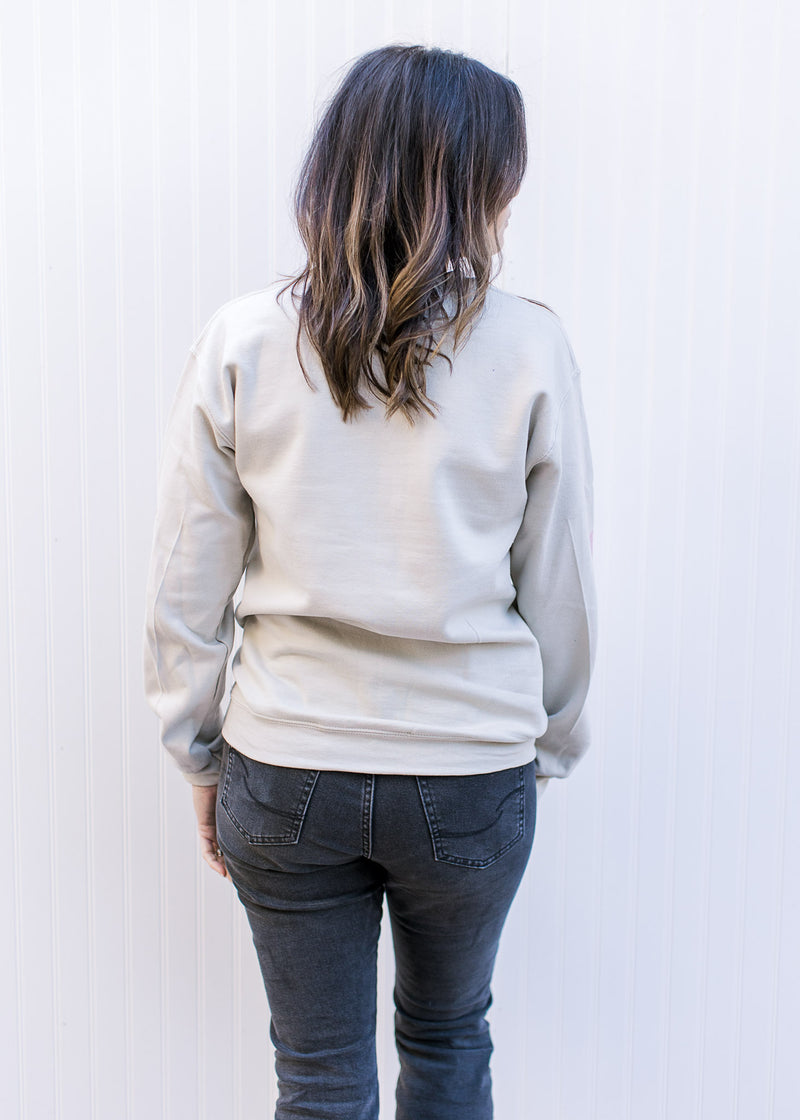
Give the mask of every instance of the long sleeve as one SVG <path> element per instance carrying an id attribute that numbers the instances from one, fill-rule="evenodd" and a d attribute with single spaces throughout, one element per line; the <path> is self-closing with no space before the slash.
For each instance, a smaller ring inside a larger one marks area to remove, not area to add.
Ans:
<path id="1" fill-rule="evenodd" d="M 226 671 L 234 635 L 233 596 L 242 575 L 254 537 L 254 518 L 251 500 L 240 481 L 236 470 L 234 427 L 234 372 L 224 364 L 221 345 L 214 345 L 214 331 L 204 334 L 186 362 L 169 418 L 160 468 L 156 519 L 146 598 L 144 665 L 146 699 L 159 717 L 162 745 L 191 784 L 212 785 L 218 781 Z"/>
<path id="2" fill-rule="evenodd" d="M 511 574 L 517 592 L 516 607 L 539 643 L 543 669 L 543 703 L 549 719 L 547 729 L 537 741 L 536 775 L 542 778 L 565 778 L 589 747 L 589 731 L 585 707 L 594 660 L 596 637 L 596 599 L 592 563 L 593 491 L 591 455 L 580 387 L 580 372 L 575 368 L 556 412 L 546 452 L 532 438 L 527 467 L 527 503 L 520 528 L 511 550 Z"/>

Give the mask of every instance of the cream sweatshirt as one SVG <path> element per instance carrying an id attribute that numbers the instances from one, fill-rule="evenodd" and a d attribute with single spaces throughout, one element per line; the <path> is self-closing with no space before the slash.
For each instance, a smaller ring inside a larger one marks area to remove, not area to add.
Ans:
<path id="1" fill-rule="evenodd" d="M 490 772 L 533 761 L 540 792 L 549 777 L 565 778 L 589 747 L 586 703 L 594 657 L 596 608 L 591 556 L 592 468 L 577 363 L 559 317 L 541 306 L 492 286 L 474 332 L 453 357 L 453 370 L 438 356 L 427 374 L 427 393 L 440 407 L 436 418 L 421 414 L 412 428 L 400 413 L 387 421 L 382 401 L 346 424 L 331 396 L 316 354 L 304 338 L 302 354 L 317 390 L 308 387 L 294 352 L 297 320 L 288 292 L 276 303 L 279 283 L 225 303 L 209 320 L 188 354 L 169 418 L 161 464 L 153 548 L 146 598 L 145 680 L 147 699 L 159 717 L 162 744 L 190 784 L 217 783 L 223 738 L 252 759 L 286 766 L 363 772 L 440 775 Z M 237 619 L 243 628 L 227 698 L 226 679 Z M 241 600 L 234 613 L 234 595 L 244 572 Z"/>

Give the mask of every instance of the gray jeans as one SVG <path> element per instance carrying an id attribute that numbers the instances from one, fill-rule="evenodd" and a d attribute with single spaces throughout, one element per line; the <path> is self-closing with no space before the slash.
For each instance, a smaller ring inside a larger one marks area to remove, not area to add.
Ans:
<path id="1" fill-rule="evenodd" d="M 396 963 L 395 1030 L 401 1069 L 396 1094 L 398 1120 L 487 1120 L 492 1116 L 489 1062 L 492 1046 L 485 1014 L 491 1003 L 490 984 L 501 931 L 529 858 L 534 836 L 537 798 L 533 764 L 488 774 L 452 777 L 419 777 L 295 769 L 256 762 L 225 744 L 217 799 L 217 831 L 227 868 L 249 920 L 268 999 L 279 1086 L 276 1120 L 378 1120 L 378 1088 L 375 1046 L 377 950 L 384 895 L 390 919 Z"/>

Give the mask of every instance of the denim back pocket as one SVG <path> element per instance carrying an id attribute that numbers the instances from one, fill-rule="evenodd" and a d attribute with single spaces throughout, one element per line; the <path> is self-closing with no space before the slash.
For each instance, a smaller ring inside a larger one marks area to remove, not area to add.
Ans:
<path id="1" fill-rule="evenodd" d="M 495 862 L 524 836 L 526 804 L 525 766 L 491 773 L 461 776 L 418 777 L 417 781 L 431 837 L 435 860 L 442 862 L 476 868 L 486 867 Z"/>
<path id="2" fill-rule="evenodd" d="M 220 803 L 238 832 L 252 845 L 287 845 L 297 843 L 319 772 L 313 770 L 292 768 L 264 763 L 251 759 L 226 743 L 227 758 L 224 763 Z"/>

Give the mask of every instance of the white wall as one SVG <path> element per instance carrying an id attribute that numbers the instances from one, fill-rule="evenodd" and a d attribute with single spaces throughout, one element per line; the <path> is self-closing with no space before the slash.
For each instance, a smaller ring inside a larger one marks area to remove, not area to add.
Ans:
<path id="1" fill-rule="evenodd" d="M 299 259 L 288 216 L 288 193 L 318 105 L 353 56 L 388 40 L 426 41 L 465 50 L 512 74 L 527 96 L 531 169 L 507 231 L 504 286 L 549 303 L 563 316 L 582 370 L 597 473 L 596 552 L 603 624 L 595 694 L 596 744 L 568 782 L 552 783 L 542 799 L 532 862 L 506 931 L 495 982 L 496 1108 L 502 1120 L 790 1120 L 800 1109 L 800 911 L 798 522 L 800 487 L 798 50 L 800 10 L 786 0 L 435 3 L 56 0 L 1 1 L 0 310 L 4 440 L 3 749 L 0 956 L 0 1086 L 2 1115 L 27 1120 L 265 1118 L 273 1093 L 265 1001 L 243 912 L 231 887 L 198 859 L 189 788 L 161 753 L 140 680 L 143 583 L 150 544 L 159 435 L 184 356 L 199 327 L 226 298 L 264 285 Z M 387 1117 L 391 1114 L 390 960 L 383 950 L 381 1054 Z"/>

